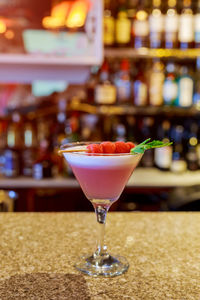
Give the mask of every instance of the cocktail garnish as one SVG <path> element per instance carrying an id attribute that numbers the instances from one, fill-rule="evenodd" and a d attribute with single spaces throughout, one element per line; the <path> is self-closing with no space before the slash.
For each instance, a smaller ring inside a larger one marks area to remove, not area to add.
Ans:
<path id="1" fill-rule="evenodd" d="M 150 139 L 149 137 L 148 139 L 147 139 L 130 150 L 130 153 L 135 154 L 143 154 L 145 151 L 146 150 L 154 148 L 156 148 L 168 146 L 172 144 L 172 142 L 165 143 L 161 141 L 157 140 L 154 140 L 150 142 L 149 143 Z"/>

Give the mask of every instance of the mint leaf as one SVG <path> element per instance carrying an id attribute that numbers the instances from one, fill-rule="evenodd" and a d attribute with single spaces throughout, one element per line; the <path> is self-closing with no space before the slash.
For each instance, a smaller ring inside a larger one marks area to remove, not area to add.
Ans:
<path id="1" fill-rule="evenodd" d="M 166 143 L 163 142 L 158 140 L 154 140 L 150 142 L 149 143 L 150 139 L 151 138 L 147 139 L 141 143 L 139 144 L 135 147 L 131 149 L 130 153 L 135 154 L 142 154 L 147 150 L 149 149 L 163 147 L 168 146 L 172 144 L 172 142 Z"/>

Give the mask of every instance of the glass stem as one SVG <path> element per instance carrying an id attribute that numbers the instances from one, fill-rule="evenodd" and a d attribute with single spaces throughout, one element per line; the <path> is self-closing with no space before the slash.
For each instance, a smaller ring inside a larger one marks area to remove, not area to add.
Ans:
<path id="1" fill-rule="evenodd" d="M 96 214 L 99 232 L 99 234 L 97 242 L 97 248 L 94 254 L 94 258 L 97 259 L 99 258 L 100 260 L 108 257 L 107 248 L 108 247 L 104 244 L 105 240 L 105 230 L 106 218 L 108 210 L 110 206 L 106 205 L 103 205 L 93 204 L 95 211 Z"/>

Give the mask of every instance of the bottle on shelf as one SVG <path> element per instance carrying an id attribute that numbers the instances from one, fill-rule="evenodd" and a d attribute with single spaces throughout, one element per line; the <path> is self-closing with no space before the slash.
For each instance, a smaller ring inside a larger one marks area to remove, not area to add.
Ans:
<path id="1" fill-rule="evenodd" d="M 69 118 L 67 119 L 65 131 L 66 135 L 66 140 L 64 141 L 69 143 L 80 141 L 80 117 L 78 113 L 77 112 L 73 112 Z"/>
<path id="2" fill-rule="evenodd" d="M 131 37 L 131 21 L 128 17 L 127 5 L 126 0 L 119 0 L 117 16 L 116 21 L 116 30 L 115 34 L 116 34 L 115 38 L 117 46 L 121 47 L 125 47 L 129 45 L 130 45 Z"/>
<path id="3" fill-rule="evenodd" d="M 117 91 L 117 98 L 118 104 L 121 104 L 130 102 L 131 96 L 131 87 L 130 68 L 130 64 L 129 60 L 125 59 L 122 59 L 120 63 L 120 67 L 118 72 L 115 75 L 115 84 Z"/>
<path id="4" fill-rule="evenodd" d="M 95 88 L 98 82 L 98 72 L 99 68 L 96 66 L 92 66 L 91 68 L 90 75 L 87 81 L 86 86 L 87 99 L 86 101 L 91 104 L 95 103 L 94 102 L 95 92 Z"/>
<path id="5" fill-rule="evenodd" d="M 127 5 L 127 11 L 128 17 L 131 23 L 131 33 L 130 33 L 131 35 L 130 46 L 133 46 L 134 44 L 134 22 L 137 8 L 138 4 L 138 0 L 128 0 Z"/>
<path id="6" fill-rule="evenodd" d="M 51 178 L 53 175 L 53 168 L 54 162 L 52 159 L 52 153 L 53 151 L 52 146 L 52 142 L 50 132 L 50 124 L 49 120 L 45 122 L 42 118 L 40 121 L 39 119 L 37 131 L 38 135 L 37 140 L 38 138 L 38 152 L 33 167 L 33 172 L 32 174 L 33 178 L 39 180 L 45 178 Z"/>
<path id="7" fill-rule="evenodd" d="M 80 124 L 81 122 L 80 129 L 80 139 L 83 141 L 98 141 L 103 140 L 102 133 L 101 119 L 99 115 L 93 114 L 84 114 L 80 116 Z"/>
<path id="8" fill-rule="evenodd" d="M 152 69 L 150 74 L 149 85 L 149 104 L 152 106 L 162 106 L 163 104 L 163 92 L 164 74 L 164 64 L 158 59 L 154 59 Z"/>
<path id="9" fill-rule="evenodd" d="M 178 80 L 176 72 L 176 66 L 174 62 L 168 62 L 166 66 L 166 74 L 163 86 L 163 95 L 164 105 L 172 105 L 172 106 L 176 105 L 178 94 Z"/>
<path id="10" fill-rule="evenodd" d="M 24 130 L 23 134 L 24 136 L 24 140 L 23 145 L 24 143 L 24 148 L 22 154 L 23 161 L 22 166 L 22 174 L 25 176 L 32 177 L 32 171 L 33 165 L 35 161 L 36 157 L 37 148 L 36 133 L 33 123 L 29 122 L 26 122 L 24 125 Z"/>
<path id="11" fill-rule="evenodd" d="M 198 127 L 197 138 L 197 142 L 198 140 L 196 148 L 198 160 L 198 166 L 200 170 L 200 122 L 197 122 Z"/>
<path id="12" fill-rule="evenodd" d="M 117 124 L 116 122 L 113 129 L 115 138 L 115 141 L 126 141 L 126 128 L 124 124 L 122 124 L 124 123 L 118 120 Z"/>
<path id="13" fill-rule="evenodd" d="M 142 119 L 141 128 L 141 135 L 143 140 L 145 140 L 149 138 L 150 136 L 153 140 L 153 134 L 155 131 L 155 127 L 154 129 L 155 123 L 155 122 L 153 118 L 151 117 L 145 117 Z M 141 163 L 142 166 L 148 168 L 150 168 L 154 166 L 154 151 L 153 149 L 149 149 L 149 150 L 145 152 L 142 158 Z"/>
<path id="14" fill-rule="evenodd" d="M 199 56 L 196 60 L 196 68 L 194 80 L 194 89 L 193 104 L 197 107 L 199 108 L 200 106 L 200 58 Z"/>
<path id="15" fill-rule="evenodd" d="M 173 146 L 172 161 L 171 165 L 170 170 L 175 173 L 181 173 L 186 171 L 187 169 L 187 165 L 184 154 L 183 141 L 183 137 L 184 129 L 182 125 L 176 125 L 172 127 L 171 138 L 171 139 L 173 142 Z"/>
<path id="16" fill-rule="evenodd" d="M 58 149 L 59 146 L 64 144 L 65 142 L 66 144 L 66 122 L 67 124 L 66 113 L 61 111 L 57 113 L 56 123 L 54 137 L 53 136 L 53 141 L 54 147 Z"/>
<path id="17" fill-rule="evenodd" d="M 49 141 L 45 140 L 39 145 L 39 149 L 37 158 L 33 166 L 33 178 L 38 180 L 46 178 L 49 178 L 53 177 L 53 173 L 52 173 L 54 162 L 53 162 L 51 154 L 52 150 Z"/>
<path id="18" fill-rule="evenodd" d="M 137 144 L 137 136 L 138 132 L 137 128 L 136 119 L 134 116 L 130 115 L 129 115 L 127 116 L 126 117 L 126 138 L 127 140 L 132 142 L 136 144 Z"/>
<path id="19" fill-rule="evenodd" d="M 198 0 L 197 3 L 196 12 L 194 16 L 194 36 L 195 44 L 195 48 L 200 48 L 200 0 Z"/>
<path id="20" fill-rule="evenodd" d="M 62 98 L 60 98 L 58 102 L 58 111 L 56 116 L 55 125 L 54 127 L 53 125 L 52 140 L 52 149 L 53 147 L 52 156 L 53 161 L 54 160 L 55 164 L 52 172 L 55 177 L 59 176 L 63 176 L 66 177 L 67 173 L 66 175 L 65 161 L 63 157 L 64 156 L 58 156 L 57 154 L 59 149 L 61 145 L 63 145 L 68 142 L 67 138 L 67 134 L 66 130 L 67 126 L 66 105 L 66 99 Z"/>
<path id="21" fill-rule="evenodd" d="M 194 17 L 192 8 L 192 4 L 191 0 L 183 0 L 183 5 L 180 16 L 179 25 L 179 30 L 178 34 L 179 46 L 181 49 L 186 49 L 193 48 L 194 46 Z"/>
<path id="22" fill-rule="evenodd" d="M 133 29 L 134 35 L 133 44 L 134 48 L 138 48 L 149 47 L 149 27 L 148 14 L 146 6 L 146 2 L 145 0 L 141 0 L 137 10 L 136 12 L 135 19 L 133 22 Z"/>
<path id="23" fill-rule="evenodd" d="M 171 166 L 172 160 L 172 145 L 167 146 L 162 148 L 155 148 L 154 159 L 155 164 L 158 169 L 165 171 L 169 171 Z M 164 120 L 160 125 L 158 128 L 157 137 L 165 143 L 171 142 L 170 141 L 170 123 L 168 120 Z"/>
<path id="24" fill-rule="evenodd" d="M 7 125 L 5 121 L 1 120 L 0 123 L 0 178 L 4 176 L 5 162 L 5 157 L 4 153 L 6 148 L 6 133 Z"/>
<path id="25" fill-rule="evenodd" d="M 114 84 L 113 83 L 110 72 L 109 71 L 109 66 L 107 61 L 104 61 L 104 62 L 100 70 L 99 79 L 99 81 L 95 89 L 95 103 L 98 104 L 114 104 L 116 103 L 117 95 L 116 88 Z"/>
<path id="26" fill-rule="evenodd" d="M 165 16 L 164 22 L 165 32 L 165 48 L 170 49 L 174 49 L 178 47 L 178 35 L 179 17 L 176 7 L 177 7 L 177 0 L 168 0 L 167 5 L 167 10 Z"/>
<path id="27" fill-rule="evenodd" d="M 161 0 L 153 0 L 152 5 L 152 11 L 150 15 L 149 16 L 149 28 L 150 32 L 149 36 L 150 42 L 150 48 L 162 48 L 163 44 L 163 40 L 164 24 L 164 16 L 162 12 L 161 4 Z"/>
<path id="28" fill-rule="evenodd" d="M 141 63 L 139 67 L 137 69 L 137 73 L 133 81 L 133 91 L 134 105 L 139 106 L 147 106 L 148 102 L 148 84 L 145 69 L 145 65 Z"/>
<path id="29" fill-rule="evenodd" d="M 187 145 L 187 149 L 186 156 L 187 166 L 188 170 L 194 171 L 199 169 L 198 154 L 197 150 L 198 148 L 198 141 L 197 137 L 198 131 L 198 126 L 196 122 L 191 122 L 191 123 L 187 140 L 188 144 Z"/>
<path id="30" fill-rule="evenodd" d="M 4 153 L 5 161 L 4 175 L 7 177 L 11 177 L 10 178 L 19 176 L 21 173 L 21 148 L 23 144 L 22 139 L 22 134 L 21 136 L 22 131 L 21 124 L 21 117 L 18 113 L 14 113 L 12 116 L 12 120 L 10 124 L 8 125 L 7 134 L 7 146 Z"/>
<path id="31" fill-rule="evenodd" d="M 111 0 L 104 0 L 104 8 L 103 25 L 103 38 L 104 46 L 109 47 L 113 46 L 115 42 L 115 19 L 113 15 L 113 12 L 111 4 Z"/>
<path id="32" fill-rule="evenodd" d="M 178 106 L 183 107 L 188 107 L 192 106 L 193 102 L 193 94 L 194 86 L 193 77 L 191 74 L 191 69 L 186 65 L 180 67 L 180 76 L 178 82 Z"/>

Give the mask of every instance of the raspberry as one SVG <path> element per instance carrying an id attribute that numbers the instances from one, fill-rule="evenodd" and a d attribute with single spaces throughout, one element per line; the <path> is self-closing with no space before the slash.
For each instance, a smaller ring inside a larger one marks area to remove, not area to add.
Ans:
<path id="1" fill-rule="evenodd" d="M 136 146 L 135 145 L 135 144 L 131 142 L 126 142 L 126 145 L 130 146 L 129 147 L 129 151 Z"/>
<path id="2" fill-rule="evenodd" d="M 87 152 L 90 153 L 103 153 L 103 149 L 102 145 L 98 144 L 89 144 L 87 147 Z"/>
<path id="3" fill-rule="evenodd" d="M 101 144 L 103 148 L 103 153 L 106 153 L 111 154 L 115 153 L 115 149 L 116 149 L 115 143 L 114 143 L 107 141 L 106 142 L 102 142 Z"/>
<path id="4" fill-rule="evenodd" d="M 116 153 L 126 153 L 130 152 L 129 146 L 124 142 L 122 141 L 117 141 L 119 142 L 115 142 L 116 149 L 115 150 Z"/>

